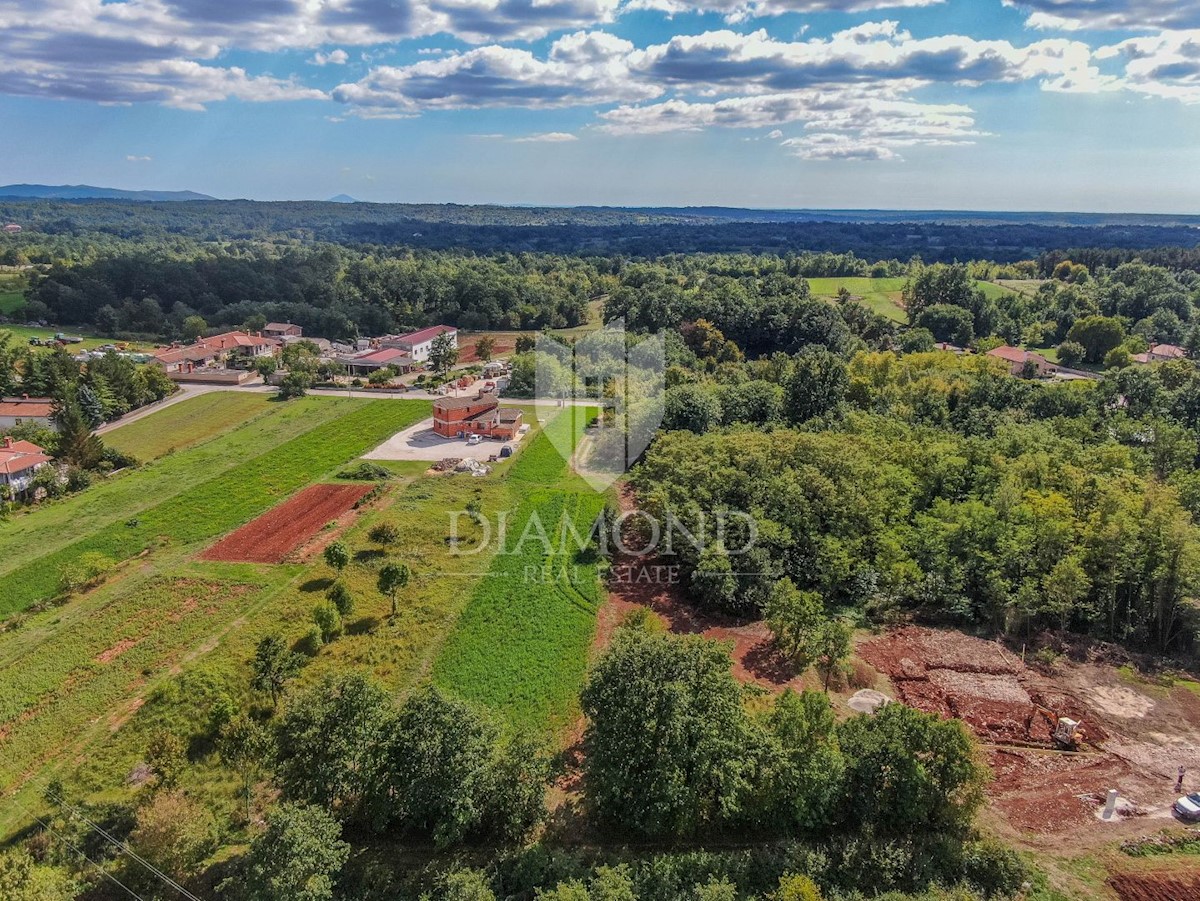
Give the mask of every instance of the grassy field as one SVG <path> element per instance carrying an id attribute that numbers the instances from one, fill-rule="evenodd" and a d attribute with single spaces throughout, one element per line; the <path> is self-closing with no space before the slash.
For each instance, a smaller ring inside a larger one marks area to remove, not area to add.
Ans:
<path id="1" fill-rule="evenodd" d="M 273 406 L 271 396 L 264 393 L 216 391 L 187 399 L 153 415 L 120 427 L 105 435 L 105 443 L 142 461 L 154 460 L 165 455 L 183 450 L 232 430 L 249 418 L 268 411 Z"/>
<path id="2" fill-rule="evenodd" d="M 346 400 L 354 406 L 342 416 L 314 428 L 138 513 L 136 518 L 114 522 L 85 537 L 0 576 L 0 616 L 57 596 L 61 570 L 87 552 L 100 553 L 117 562 L 163 546 L 199 546 L 241 525 L 314 480 L 349 461 L 384 438 L 428 415 L 429 405 L 423 402 Z"/>
<path id="3" fill-rule="evenodd" d="M 0 633 L 0 788 L 0 837 L 22 827 L 49 778 L 63 778 L 70 798 L 126 803 L 138 790 L 135 775 L 154 731 L 165 728 L 188 738 L 190 763 L 181 787 L 236 822 L 245 803 L 235 778 L 220 763 L 206 725 L 217 704 L 263 705 L 249 690 L 248 662 L 260 637 L 277 632 L 296 643 L 307 631 L 312 610 L 336 577 L 318 554 L 308 562 L 278 566 L 206 563 L 194 560 L 196 550 L 310 482 L 333 477 L 360 451 L 428 414 L 428 403 L 314 398 L 260 408 L 204 398 L 185 416 L 189 401 L 132 425 L 159 449 L 196 442 L 73 499 L 40 509 L 65 536 L 56 547 L 36 548 L 0 577 L 0 597 L 29 598 L 42 576 L 84 550 L 100 547 L 126 557 L 149 545 L 152 552 L 118 568 L 105 584 L 60 606 L 26 614 L 20 629 Z M 601 594 L 596 561 L 588 552 L 546 552 L 540 541 L 526 542 L 515 555 L 498 555 L 497 522 L 505 514 L 510 550 L 535 512 L 553 533 L 562 518 L 585 536 L 605 500 L 598 493 L 548 490 L 541 484 L 572 485 L 567 461 L 539 434 L 527 448 L 489 477 L 425 476 L 423 466 L 397 466 L 383 496 L 362 512 L 342 536 L 353 558 L 341 577 L 356 601 L 343 636 L 322 648 L 295 680 L 302 687 L 333 673 L 365 670 L 400 697 L 426 677 L 534 733 L 559 732 L 577 717 L 577 693 L 584 677 Z M 394 617 L 376 585 L 379 568 L 389 559 L 403 560 L 413 572 Z M 552 434 L 578 435 L 595 412 L 568 410 L 545 423 Z M 386 548 L 369 540 L 370 528 L 382 521 L 398 525 L 402 540 Z M 491 532 L 459 515 L 456 544 L 451 541 L 453 515 L 470 505 L 481 510 Z M 222 465 L 221 453 L 232 445 L 245 449 Z M 140 496 L 136 528 L 124 524 Z M 171 497 L 145 498 L 148 483 Z M 243 421 L 220 432 L 221 415 Z M 108 491 L 107 503 L 78 503 Z M 40 529 L 33 514 L 24 517 L 32 535 Z M 147 449 L 133 432 L 129 450 Z"/>
<path id="4" fill-rule="evenodd" d="M 811 278 L 807 280 L 812 294 L 817 297 L 832 298 L 837 296 L 840 289 L 844 287 L 854 296 L 862 298 L 862 302 L 876 313 L 898 322 L 906 321 L 906 316 L 901 304 L 901 295 L 906 279 L 898 278 L 837 277 L 833 278 Z"/>
<path id="5" fill-rule="evenodd" d="M 10 315 L 23 307 L 25 302 L 24 295 L 26 280 L 22 275 L 0 275 L 0 315 Z"/>
<path id="6" fill-rule="evenodd" d="M 83 337 L 85 340 L 81 343 L 67 345 L 67 349 L 73 353 L 85 350 L 91 350 L 110 343 L 126 343 L 130 352 L 153 352 L 154 344 L 131 342 L 118 342 L 112 338 L 92 336 L 73 328 L 61 327 L 38 328 L 21 325 L 0 325 L 0 330 L 11 332 L 17 343 L 26 344 L 32 336 L 44 340 L 53 338 L 57 332 Z"/>
<path id="7" fill-rule="evenodd" d="M 897 322 L 907 322 L 907 317 L 902 305 L 902 292 L 907 279 L 903 277 L 895 278 L 840 277 L 830 278 L 811 278 L 807 280 L 813 296 L 833 299 L 844 286 L 852 295 L 861 298 L 863 303 L 875 312 Z M 993 300 L 1014 292 L 1010 289 L 991 282 L 977 281 L 975 285 Z"/>
<path id="8" fill-rule="evenodd" d="M 594 552 L 579 549 L 570 533 L 587 536 L 605 501 L 599 494 L 540 491 L 526 498 L 509 524 L 505 551 L 494 558 L 435 664 L 432 677 L 439 686 L 501 714 L 520 733 L 556 732 L 574 720 L 601 597 Z"/>

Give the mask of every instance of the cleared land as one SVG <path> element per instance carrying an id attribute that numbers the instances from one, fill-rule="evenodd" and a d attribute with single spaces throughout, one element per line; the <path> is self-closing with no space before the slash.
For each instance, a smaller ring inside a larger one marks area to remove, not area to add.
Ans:
<path id="1" fill-rule="evenodd" d="M 249 418 L 268 411 L 273 405 L 269 394 L 253 392 L 215 391 L 190 398 L 143 419 L 118 427 L 104 436 L 105 443 L 144 462 L 186 449 L 232 430 Z"/>
<path id="2" fill-rule="evenodd" d="M 203 553 L 201 559 L 210 561 L 233 562 L 282 563 L 332 521 L 343 515 L 373 489 L 371 485 L 344 485 L 322 484 L 311 486 L 283 503 L 226 536 Z"/>
<path id="3" fill-rule="evenodd" d="M 1032 669 L 999 644 L 952 631 L 908 627 L 859 644 L 858 655 L 889 678 L 894 696 L 911 706 L 947 717 L 958 716 L 987 746 L 987 757 L 995 775 L 987 790 L 997 827 L 1014 839 L 1038 847 L 1059 850 L 1097 847 L 1118 839 L 1151 833 L 1170 823 L 1176 768 L 1181 765 L 1194 773 L 1200 765 L 1200 703 L 1192 683 L 1181 682 L 1168 687 L 1143 682 L 1099 659 L 1062 660 L 1050 674 Z M 1089 741 L 1083 750 L 1075 753 L 1054 751 L 1047 721 L 1035 712 L 1035 704 L 1080 721 Z M 1130 816 L 1103 823 L 1095 816 L 1109 789 L 1116 789 L 1131 806 Z"/>
<path id="4" fill-rule="evenodd" d="M 811 278 L 807 280 L 813 296 L 827 298 L 837 297 L 840 289 L 845 288 L 853 296 L 860 299 L 871 310 L 894 321 L 901 322 L 906 321 L 906 315 L 901 303 L 901 295 L 906 281 L 904 277 L 896 278 L 838 277 L 834 278 Z"/>
<path id="5" fill-rule="evenodd" d="M 274 503 L 363 452 L 388 435 L 429 414 L 427 402 L 385 401 L 346 401 L 328 402 L 347 404 L 347 412 L 305 432 L 138 513 L 135 518 L 111 522 L 95 532 L 0 576 L 0 616 L 58 596 L 61 571 L 85 553 L 95 552 L 119 562 L 155 548 L 167 546 L 193 546 L 216 538 L 269 508 Z"/>
<path id="6" fill-rule="evenodd" d="M 1161 872 L 1157 873 L 1122 874 L 1111 877 L 1109 883 L 1122 901 L 1200 901 L 1200 873 L 1186 873 Z"/>

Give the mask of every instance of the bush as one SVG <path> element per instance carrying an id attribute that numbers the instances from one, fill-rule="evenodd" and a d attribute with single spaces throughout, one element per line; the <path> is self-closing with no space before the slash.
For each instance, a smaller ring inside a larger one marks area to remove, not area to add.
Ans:
<path id="1" fill-rule="evenodd" d="M 320 631 L 320 635 L 323 643 L 327 643 L 342 635 L 344 630 L 341 616 L 338 608 L 331 601 L 327 600 L 317 604 L 312 611 L 312 618 L 314 623 Z"/>
<path id="2" fill-rule="evenodd" d="M 320 650 L 324 643 L 322 636 L 322 631 L 318 625 L 312 624 L 307 631 L 299 644 L 301 650 L 311 656 L 315 656 Z"/>
<path id="3" fill-rule="evenodd" d="M 1028 868 L 1015 850 L 993 840 L 987 840 L 970 844 L 964 849 L 963 862 L 963 877 L 987 898 L 1001 897 L 1005 898 L 1014 896 L 1029 876 Z"/>
<path id="4" fill-rule="evenodd" d="M 1058 347 L 1058 358 L 1060 363 L 1065 366 L 1073 367 L 1079 364 L 1083 359 L 1086 351 L 1082 344 L 1074 341 L 1064 341 Z"/>
<path id="5" fill-rule="evenodd" d="M 384 467 L 374 463 L 364 461 L 352 468 L 339 472 L 338 477 L 342 479 L 362 481 L 385 481 L 391 479 L 391 472 Z"/>
<path id="6" fill-rule="evenodd" d="M 354 610 L 354 600 L 348 588 L 341 582 L 336 582 L 327 593 L 327 600 L 333 604 L 340 616 L 344 619 L 352 615 Z"/>
<path id="7" fill-rule="evenodd" d="M 399 528 L 394 524 L 385 522 L 381 522 L 372 527 L 367 535 L 372 542 L 383 545 L 392 545 L 399 541 L 400 535 Z"/>
<path id="8" fill-rule="evenodd" d="M 68 466 L 66 473 L 66 489 L 68 493 L 76 493 L 84 490 L 91 486 L 92 482 L 92 476 L 88 471 L 76 466 Z"/>

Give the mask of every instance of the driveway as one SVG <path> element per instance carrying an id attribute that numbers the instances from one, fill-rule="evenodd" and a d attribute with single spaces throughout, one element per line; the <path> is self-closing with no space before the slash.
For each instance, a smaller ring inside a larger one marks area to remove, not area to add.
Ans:
<path id="1" fill-rule="evenodd" d="M 522 438 L 507 442 L 484 438 L 479 444 L 469 446 L 466 439 L 446 438 L 435 433 L 432 428 L 433 419 L 429 418 L 396 434 L 379 446 L 363 455 L 365 459 L 397 461 L 437 461 L 449 457 L 487 462 L 491 456 L 497 455 L 505 444 L 511 445 L 515 450 Z"/>

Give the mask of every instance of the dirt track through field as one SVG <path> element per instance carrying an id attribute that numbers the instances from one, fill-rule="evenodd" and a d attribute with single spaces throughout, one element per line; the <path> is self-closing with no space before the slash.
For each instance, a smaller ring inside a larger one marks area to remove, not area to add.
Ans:
<path id="1" fill-rule="evenodd" d="M 200 555 L 203 560 L 225 562 L 281 563 L 302 547 L 326 525 L 342 516 L 372 490 L 372 485 L 342 485 L 320 484 L 311 486 L 288 500 L 226 536 Z"/>

